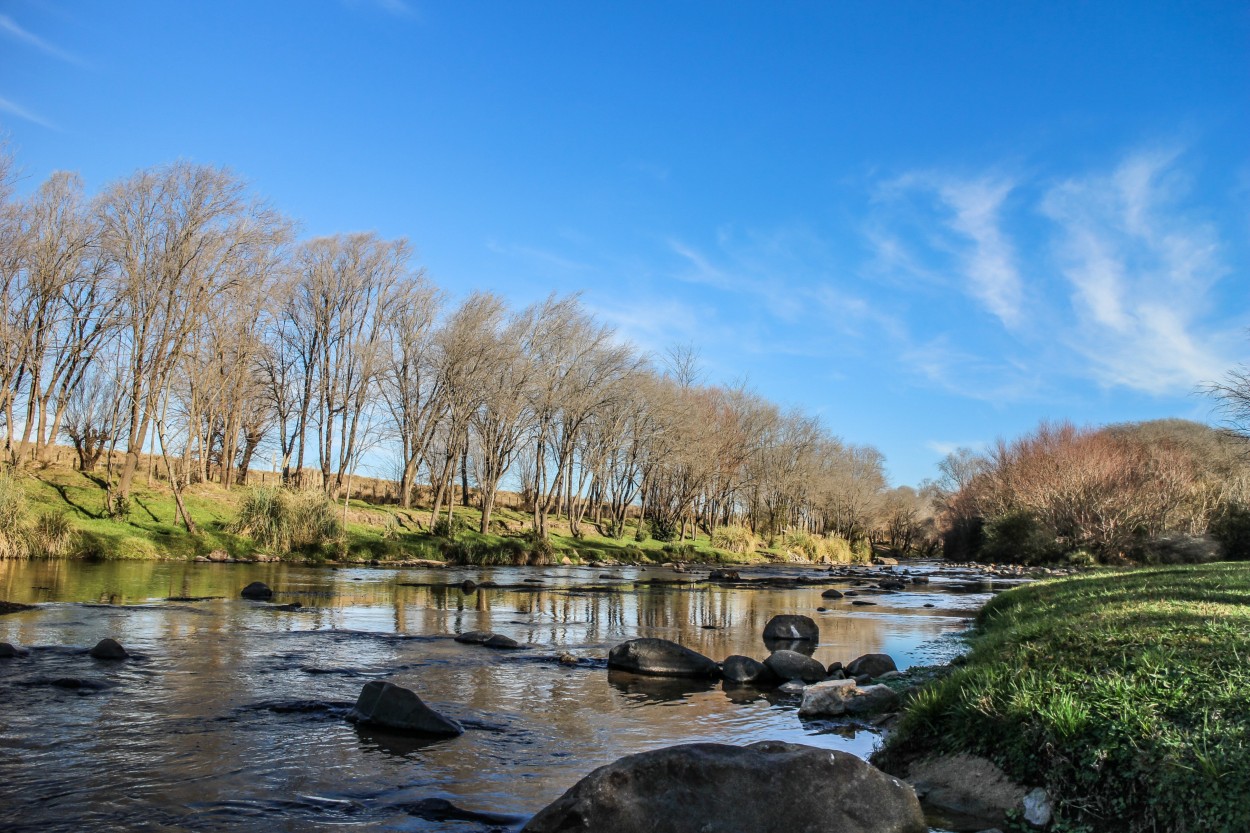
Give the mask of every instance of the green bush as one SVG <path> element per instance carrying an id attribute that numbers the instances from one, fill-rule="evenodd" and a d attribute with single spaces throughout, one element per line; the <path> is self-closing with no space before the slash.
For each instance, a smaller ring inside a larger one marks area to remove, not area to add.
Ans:
<path id="1" fill-rule="evenodd" d="M 250 490 L 243 501 L 233 531 L 248 536 L 261 547 L 277 554 L 297 552 L 314 555 L 326 547 L 343 541 L 343 530 L 337 508 L 324 493 L 317 490 L 295 490 L 274 486 L 262 486 Z"/>
<path id="2" fill-rule="evenodd" d="M 681 543 L 667 543 L 661 549 L 662 552 L 678 560 L 685 560 L 693 558 L 696 555 L 697 551 L 694 545 L 687 542 Z"/>
<path id="3" fill-rule="evenodd" d="M 873 555 L 870 541 L 865 538 L 858 538 L 848 545 L 852 555 L 852 563 L 870 563 Z"/>
<path id="4" fill-rule="evenodd" d="M 1221 546 L 1223 559 L 1241 561 L 1250 560 L 1250 508 L 1244 504 L 1230 502 L 1223 505 L 1210 522 L 1209 533 Z"/>
<path id="5" fill-rule="evenodd" d="M 677 540 L 681 528 L 675 519 L 654 518 L 649 521 L 649 529 L 651 537 L 658 541 L 665 542 L 671 542 Z"/>
<path id="6" fill-rule="evenodd" d="M 978 555 L 978 561 L 1035 565 L 1051 563 L 1061 560 L 1063 549 L 1057 542 L 1055 535 L 1027 511 L 1017 511 L 1003 514 L 985 525 L 985 541 Z"/>
<path id="7" fill-rule="evenodd" d="M 468 530 L 468 522 L 461 516 L 453 514 L 450 519 L 446 516 L 440 515 L 435 521 L 431 529 L 432 534 L 436 537 L 447 539 L 453 539 L 459 534 Z"/>

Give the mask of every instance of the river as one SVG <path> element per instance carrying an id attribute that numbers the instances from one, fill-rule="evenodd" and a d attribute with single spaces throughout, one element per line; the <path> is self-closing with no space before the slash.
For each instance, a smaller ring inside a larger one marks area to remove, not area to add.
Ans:
<path id="1" fill-rule="evenodd" d="M 822 589 L 854 587 L 850 578 L 794 587 L 646 584 L 647 579 L 690 581 L 696 575 L 621 567 L 386 569 L 138 561 L 101 563 L 0 561 L 0 599 L 38 605 L 0 618 L 0 638 L 30 653 L 0 662 L 0 830 L 322 831 L 347 825 L 401 831 L 510 829 L 546 805 L 593 768 L 635 752 L 693 740 L 741 743 L 774 738 L 868 755 L 880 741 L 879 731 L 859 722 L 802 723 L 796 701 L 770 692 L 608 673 L 604 659 L 612 645 L 639 636 L 669 638 L 718 660 L 732 654 L 767 657 L 760 633 L 775 613 L 804 613 L 819 622 L 822 637 L 814 655 L 825 664 L 877 651 L 891 654 L 900 668 L 947 661 L 962 647 L 956 636 L 989 593 L 968 591 L 961 576 L 934 565 L 907 568 L 931 575 L 931 583 L 889 593 L 826 601 Z M 464 736 L 435 742 L 390 737 L 357 727 L 343 718 L 364 683 L 380 677 L 412 689 L 433 707 L 465 724 Z M 456 643 L 449 636 L 469 630 L 493 630 L 533 647 L 508 652 Z M 496 821 L 438 819 L 424 799 L 445 798 L 464 810 L 500 815 Z M 84 652 L 104 636 L 116 639 L 134 656 L 123 663 L 94 660 Z M 244 601 L 238 591 L 252 581 L 264 581 L 277 591 L 273 603 Z M 743 576 L 826 576 L 797 567 L 742 570 Z M 466 579 L 502 585 L 467 593 L 455 585 Z M 561 652 L 580 658 L 575 666 L 556 661 Z"/>

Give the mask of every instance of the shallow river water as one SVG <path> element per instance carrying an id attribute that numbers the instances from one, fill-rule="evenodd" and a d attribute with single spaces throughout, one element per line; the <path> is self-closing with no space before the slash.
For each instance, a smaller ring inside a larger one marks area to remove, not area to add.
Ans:
<path id="1" fill-rule="evenodd" d="M 936 567 L 911 568 L 931 575 L 931 583 L 896 593 L 858 596 L 875 606 L 821 598 L 822 589 L 852 587 L 850 577 L 791 588 L 646 584 L 646 579 L 694 580 L 659 568 L 335 569 L 271 564 L 0 562 L 0 599 L 37 604 L 36 609 L 0 616 L 0 640 L 30 650 L 26 656 L 0 661 L 0 830 L 322 830 L 348 825 L 401 831 L 510 829 L 516 827 L 591 770 L 627 754 L 693 740 L 743 743 L 775 738 L 867 755 L 881 739 L 877 730 L 859 723 L 800 722 L 796 701 L 765 691 L 609 673 L 604 658 L 614 644 L 638 636 L 669 638 L 718 660 L 732 654 L 767 657 L 761 634 L 767 619 L 778 613 L 804 613 L 818 621 L 822 635 L 814 656 L 825 664 L 871 652 L 890 653 L 900 668 L 944 662 L 962 649 L 956 635 L 988 597 Z M 466 725 L 464 736 L 433 742 L 383 736 L 343 719 L 365 681 L 383 678 L 414 690 L 429 704 Z M 469 630 L 494 630 L 532 647 L 511 652 L 455 643 L 450 636 Z M 106 635 L 120 641 L 134 657 L 124 662 L 97 661 L 84 652 Z M 424 800 L 435 797 L 498 819 L 442 820 Z M 238 591 L 256 579 L 275 588 L 273 604 L 242 600 Z M 742 570 L 743 578 L 784 575 L 822 577 L 816 569 Z M 465 579 L 513 585 L 467 593 L 454 586 Z M 564 651 L 583 660 L 574 667 L 556 661 Z M 219 597 L 195 601 L 166 601 L 172 597 Z M 275 609 L 291 601 L 303 604 L 300 610 Z"/>

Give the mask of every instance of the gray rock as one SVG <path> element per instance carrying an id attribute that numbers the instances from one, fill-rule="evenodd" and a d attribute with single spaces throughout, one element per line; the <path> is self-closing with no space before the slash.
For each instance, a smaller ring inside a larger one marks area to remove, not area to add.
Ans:
<path id="1" fill-rule="evenodd" d="M 890 671 L 897 670 L 895 662 L 889 655 L 877 653 L 875 654 L 866 654 L 859 657 L 846 666 L 845 671 L 848 676 L 855 677 L 865 675 L 875 678 Z"/>
<path id="2" fill-rule="evenodd" d="M 468 594 L 475 592 L 478 586 L 475 582 L 469 579 L 465 579 L 461 584 L 460 587 L 463 593 Z"/>
<path id="3" fill-rule="evenodd" d="M 822 594 L 822 598 L 835 599 L 842 598 L 844 594 L 840 591 L 832 588 L 825 590 Z"/>
<path id="4" fill-rule="evenodd" d="M 913 763 L 909 768 L 908 779 L 931 806 L 977 819 L 987 826 L 1005 826 L 1008 812 L 1020 806 L 1028 790 L 1014 783 L 992 762 L 979 756 L 957 754 L 926 759 Z"/>
<path id="5" fill-rule="evenodd" d="M 784 683 L 777 688 L 778 693 L 786 695 L 796 695 L 801 696 L 808 686 L 800 680 L 791 680 Z"/>
<path id="6" fill-rule="evenodd" d="M 806 682 L 818 682 L 824 679 L 826 675 L 825 667 L 819 662 L 801 653 L 785 650 L 775 651 L 765 660 L 764 664 L 779 680 L 802 680 Z"/>
<path id="7" fill-rule="evenodd" d="M 243 598 L 264 600 L 272 598 L 273 594 L 272 589 L 262 582 L 257 581 L 251 583 L 244 588 L 240 594 Z"/>
<path id="8" fill-rule="evenodd" d="M 799 708 L 799 716 L 804 717 L 829 717 L 843 715 L 846 711 L 846 705 L 848 700 L 856 690 L 856 685 L 853 680 L 829 680 L 807 686 L 803 693 L 803 700 Z"/>
<path id="9" fill-rule="evenodd" d="M 405 733 L 438 736 L 458 736 L 464 731 L 459 723 L 442 715 L 425 705 L 415 693 L 408 689 L 383 681 L 376 680 L 365 684 L 354 707 L 348 715 L 348 719 L 363 724 Z"/>
<path id="10" fill-rule="evenodd" d="M 5 642 L 0 642 L 0 659 L 4 659 L 15 658 L 19 656 L 21 652 L 16 647 L 9 643 Z"/>
<path id="11" fill-rule="evenodd" d="M 640 833 L 740 833 L 744 831 L 806 833 L 922 833 L 928 829 L 912 789 L 849 753 L 767 740 L 744 747 L 707 743 L 682 745 L 628 756 L 592 772 L 532 819 L 524 828 L 525 833 Z"/>
<path id="12" fill-rule="evenodd" d="M 89 655 L 94 658 L 104 660 L 119 660 L 126 659 L 129 655 L 123 647 L 117 642 L 110 638 L 103 638 L 94 647 L 90 649 Z"/>
<path id="13" fill-rule="evenodd" d="M 1052 819 L 1053 813 L 1053 808 L 1051 800 L 1046 790 L 1039 787 L 1028 792 L 1022 800 L 1023 819 L 1031 826 L 1040 828 L 1048 825 Z"/>
<path id="14" fill-rule="evenodd" d="M 489 648 L 500 649 L 521 649 L 523 646 L 513 639 L 507 636 L 500 634 L 493 634 L 482 644 Z"/>
<path id="15" fill-rule="evenodd" d="M 720 667 L 710 658 L 668 640 L 652 638 L 642 638 L 627 641 L 612 648 L 608 657 L 608 667 L 635 673 L 659 676 L 702 677 L 720 677 Z"/>
<path id="16" fill-rule="evenodd" d="M 464 644 L 483 644 L 489 640 L 495 634 L 485 631 L 471 631 L 455 635 L 454 641 Z"/>
<path id="17" fill-rule="evenodd" d="M 752 658 L 740 655 L 732 655 L 724 660 L 722 664 L 722 674 L 727 681 L 745 683 L 767 682 L 774 679 L 771 671 L 762 663 Z"/>
<path id="18" fill-rule="evenodd" d="M 802 640 L 815 642 L 819 640 L 819 628 L 815 621 L 804 615 L 785 614 L 775 616 L 766 624 L 763 634 L 764 640 Z"/>
<path id="19" fill-rule="evenodd" d="M 845 705 L 846 711 L 855 714 L 864 714 L 896 710 L 899 706 L 900 697 L 897 692 L 885 685 L 872 685 L 863 687 L 856 687 L 852 692 Z"/>

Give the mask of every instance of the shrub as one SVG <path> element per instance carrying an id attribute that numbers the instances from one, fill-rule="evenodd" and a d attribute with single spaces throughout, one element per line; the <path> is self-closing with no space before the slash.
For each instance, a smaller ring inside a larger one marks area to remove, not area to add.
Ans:
<path id="1" fill-rule="evenodd" d="M 1015 511 L 1000 516 L 985 525 L 985 542 L 978 554 L 979 560 L 990 562 L 1004 562 L 1036 565 L 1054 562 L 1060 560 L 1063 550 L 1052 533 L 1030 513 L 1025 511 Z"/>
<path id="2" fill-rule="evenodd" d="M 715 548 L 741 554 L 755 551 L 758 542 L 754 534 L 749 529 L 739 526 L 717 527 L 712 533 L 711 544 Z"/>
<path id="3" fill-rule="evenodd" d="M 639 547 L 632 545 L 626 545 L 621 552 L 622 558 L 634 562 L 639 562 L 647 560 L 644 551 Z"/>
<path id="4" fill-rule="evenodd" d="M 341 539 L 343 532 L 336 507 L 323 492 L 315 490 L 293 490 L 280 487 L 262 487 L 249 490 L 240 508 L 239 517 L 234 526 L 234 531 L 252 538 L 261 547 L 277 553 L 304 552 L 312 553 Z"/>
<path id="5" fill-rule="evenodd" d="M 57 557 L 65 555 L 68 550 L 74 531 L 69 519 L 64 513 L 46 512 L 40 514 L 27 533 L 28 554 L 35 557 Z"/>
<path id="6" fill-rule="evenodd" d="M 803 557 L 810 561 L 815 561 L 819 560 L 821 553 L 820 543 L 818 538 L 805 531 L 799 530 L 793 530 L 785 533 L 782 539 L 782 547 L 789 553 Z"/>
<path id="7" fill-rule="evenodd" d="M 663 553 L 667 554 L 676 559 L 689 559 L 694 557 L 697 551 L 694 545 L 687 542 L 681 543 L 667 543 L 660 549 Z"/>
<path id="8" fill-rule="evenodd" d="M 1250 508 L 1244 504 L 1230 502 L 1221 507 L 1209 524 L 1209 534 L 1221 545 L 1223 558 L 1238 561 L 1250 560 Z"/>
<path id="9" fill-rule="evenodd" d="M 850 542 L 838 535 L 830 535 L 825 540 L 825 544 L 827 560 L 837 563 L 851 563 L 857 560 L 857 555 L 852 549 Z"/>
<path id="10" fill-rule="evenodd" d="M 526 563 L 535 566 L 541 566 L 550 564 L 554 561 L 555 550 L 550 540 L 541 537 L 536 533 L 532 531 L 526 534 L 525 539 L 528 545 L 528 555 Z"/>
<path id="11" fill-rule="evenodd" d="M 677 539 L 680 529 L 678 523 L 672 519 L 654 518 L 649 521 L 649 529 L 651 537 L 658 541 L 665 542 L 670 542 Z"/>
<path id="12" fill-rule="evenodd" d="M 461 533 L 468 530 L 468 523 L 463 517 L 453 514 L 450 519 L 446 516 L 441 516 L 436 519 L 431 529 L 432 534 L 437 537 L 451 540 Z"/>
<path id="13" fill-rule="evenodd" d="M 24 528 L 26 510 L 26 497 L 20 485 L 13 476 L 0 471 L 0 559 L 24 557 L 27 553 L 27 540 Z"/>
<path id="14" fill-rule="evenodd" d="M 872 559 L 872 549 L 871 544 L 867 538 L 860 538 L 848 544 L 851 554 L 851 561 L 854 563 L 870 563 Z"/>

